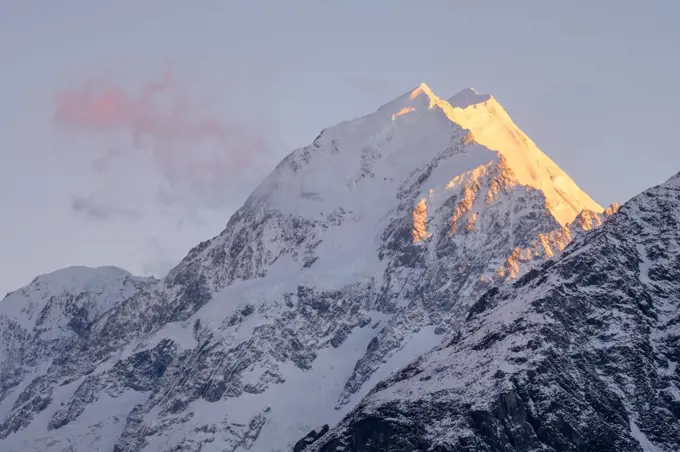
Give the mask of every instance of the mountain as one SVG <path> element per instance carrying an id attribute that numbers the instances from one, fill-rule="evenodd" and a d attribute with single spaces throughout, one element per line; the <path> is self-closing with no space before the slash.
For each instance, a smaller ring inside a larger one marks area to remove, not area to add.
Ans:
<path id="1" fill-rule="evenodd" d="M 196 246 L 163 280 L 136 278 L 118 269 L 68 269 L 42 277 L 0 302 L 0 333 L 4 339 L 0 367 L 0 449 L 12 451 L 114 450 L 126 451 L 256 451 L 287 450 L 316 426 L 341 422 L 380 381 L 442 343 L 450 343 L 465 324 L 465 313 L 484 292 L 514 284 L 537 265 L 562 251 L 571 240 L 602 224 L 616 209 L 615 205 L 604 211 L 520 131 L 494 97 L 466 90 L 444 101 L 422 84 L 373 113 L 323 130 L 312 144 L 288 154 L 231 218 L 221 234 Z"/>
<path id="2" fill-rule="evenodd" d="M 680 451 L 680 375 L 678 368 L 680 353 L 680 174 L 634 198 L 599 228 L 575 240 L 561 255 L 533 269 L 510 285 L 489 290 L 472 305 L 454 339 L 434 349 L 375 387 L 337 427 L 313 433 L 299 442 L 296 451 L 548 451 Z"/>

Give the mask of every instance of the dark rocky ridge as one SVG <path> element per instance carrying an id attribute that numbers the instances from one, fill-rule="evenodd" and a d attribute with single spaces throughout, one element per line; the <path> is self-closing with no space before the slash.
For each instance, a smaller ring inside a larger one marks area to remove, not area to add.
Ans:
<path id="1" fill-rule="evenodd" d="M 600 228 L 573 242 L 561 255 L 526 274 L 510 287 L 490 290 L 471 307 L 455 339 L 424 356 L 380 384 L 338 425 L 298 450 L 310 452 L 350 451 L 357 452 L 392 451 L 624 451 L 680 451 L 680 252 L 680 173 L 663 185 L 650 189 L 629 202 Z"/>
<path id="2" fill-rule="evenodd" d="M 443 341 L 451 343 L 467 306 L 491 287 L 504 286 L 560 249 L 589 222 L 600 223 L 602 214 L 583 212 L 568 229 L 558 224 L 547 205 L 545 193 L 520 182 L 503 154 L 484 147 L 436 106 L 422 87 L 370 115 L 326 129 L 311 145 L 292 152 L 234 214 L 220 235 L 197 246 L 162 281 L 118 278 L 93 268 L 79 287 L 57 286 L 41 292 L 34 283 L 0 303 L 0 391 L 0 449 L 13 451 L 114 450 L 119 451 L 252 451 L 291 447 L 317 424 L 335 424 L 383 377 Z M 50 306 L 45 316 L 15 315 L 8 303 L 42 306 Z M 109 281 L 104 291 L 90 289 L 93 279 Z M 321 430 L 300 445 L 316 444 Z M 393 116 L 408 105 L 411 116 Z"/>

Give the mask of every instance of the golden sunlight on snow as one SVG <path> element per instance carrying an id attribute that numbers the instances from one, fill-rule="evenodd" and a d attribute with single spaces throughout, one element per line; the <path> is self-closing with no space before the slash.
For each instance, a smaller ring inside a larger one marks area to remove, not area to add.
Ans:
<path id="1" fill-rule="evenodd" d="M 413 211 L 413 225 L 412 232 L 413 242 L 415 243 L 419 242 L 428 238 L 431 234 L 427 232 L 426 228 L 427 216 L 427 205 L 425 199 L 421 199 L 415 207 Z"/>
<path id="2" fill-rule="evenodd" d="M 619 211 L 620 205 L 618 202 L 613 202 L 609 207 L 605 209 L 604 214 L 605 218 L 607 218 L 617 212 Z"/>
<path id="3" fill-rule="evenodd" d="M 478 190 L 479 190 L 479 185 L 476 183 L 465 186 L 463 193 L 463 198 L 458 204 L 454 212 L 451 222 L 451 231 L 455 233 L 457 230 L 457 226 L 458 222 L 466 213 L 470 212 Z"/>
<path id="4" fill-rule="evenodd" d="M 396 106 L 392 118 L 423 109 L 439 109 L 453 122 L 467 130 L 462 139 L 463 146 L 476 143 L 498 152 L 499 158 L 458 175 L 447 183 L 444 190 L 454 196 L 456 202 L 450 218 L 450 232 L 454 234 L 474 233 L 476 226 L 488 220 L 484 218 L 485 207 L 498 201 L 505 194 L 510 194 L 515 187 L 540 190 L 545 198 L 545 206 L 559 224 L 555 230 L 537 236 L 533 243 L 524 248 L 515 248 L 490 278 L 514 279 L 521 274 L 522 264 L 537 257 L 548 258 L 563 250 L 570 242 L 577 231 L 588 231 L 600 225 L 605 218 L 616 212 L 618 205 L 613 205 L 605 210 L 595 202 L 515 125 L 503 108 L 492 96 L 478 94 L 473 90 L 465 90 L 451 99 L 452 104 L 435 96 L 427 85 L 422 84 L 408 95 L 409 103 Z M 412 239 L 415 244 L 425 240 L 432 235 L 427 231 L 428 209 L 426 198 L 422 198 L 413 209 Z M 435 193 L 434 189 L 428 189 L 428 196 L 431 202 Z M 438 209 L 436 201 L 431 209 Z"/>
<path id="5" fill-rule="evenodd" d="M 587 231 L 592 229 L 601 225 L 602 222 L 599 216 L 593 212 L 589 211 L 583 211 L 577 216 L 576 223 L 582 230 Z"/>
<path id="6" fill-rule="evenodd" d="M 543 191 L 550 206 L 551 214 L 563 225 L 572 222 L 581 210 L 587 209 L 598 213 L 604 210 L 576 185 L 574 181 L 565 173 L 548 157 L 539 150 L 536 146 L 513 122 L 502 107 L 494 98 L 490 97 L 488 101 L 463 108 L 450 107 L 449 118 L 463 127 L 472 131 L 477 142 L 489 148 L 500 152 L 520 184 L 526 185 Z"/>
<path id="7" fill-rule="evenodd" d="M 477 220 L 477 213 L 472 213 L 472 214 L 468 220 L 467 224 L 465 226 L 465 230 L 469 232 L 473 230 L 476 224 Z"/>
<path id="8" fill-rule="evenodd" d="M 393 120 L 397 117 L 406 114 L 415 110 L 415 108 L 411 107 L 404 107 L 396 113 L 392 115 L 392 120 Z"/>
<path id="9" fill-rule="evenodd" d="M 580 213 L 572 224 L 563 226 L 548 233 L 540 233 L 530 247 L 522 249 L 517 247 L 501 266 L 496 270 L 496 276 L 504 278 L 512 279 L 516 278 L 520 270 L 520 264 L 529 261 L 535 257 L 539 257 L 550 258 L 557 253 L 563 251 L 572 240 L 572 236 L 575 230 L 588 231 L 601 225 L 602 221 L 601 216 L 594 212 L 585 210 Z M 616 211 L 618 204 L 614 204 L 605 210 L 605 218 Z"/>
<path id="10" fill-rule="evenodd" d="M 462 142 L 464 145 L 468 145 L 473 142 L 474 142 L 474 135 L 471 133 L 473 132 L 468 131 L 468 133 L 463 137 Z"/>
<path id="11" fill-rule="evenodd" d="M 429 106 L 430 108 L 437 104 L 437 101 L 442 102 L 432 91 L 426 83 L 421 83 L 418 87 L 411 92 L 409 99 L 412 100 L 416 99 L 420 95 L 425 95 L 429 100 Z"/>
<path id="12" fill-rule="evenodd" d="M 576 183 L 536 146 L 534 142 L 517 127 L 502 106 L 491 96 L 478 94 L 472 90 L 466 90 L 469 94 L 463 107 L 454 106 L 436 96 L 426 84 L 422 83 L 409 94 L 409 101 L 425 96 L 429 108 L 438 107 L 453 122 L 468 130 L 470 134 L 465 139 L 466 143 L 473 141 L 500 153 L 519 184 L 542 190 L 546 197 L 547 205 L 555 219 L 562 225 L 570 224 L 583 209 L 602 214 L 603 209 L 575 184 Z M 412 111 L 414 107 L 402 107 L 393 117 Z"/>

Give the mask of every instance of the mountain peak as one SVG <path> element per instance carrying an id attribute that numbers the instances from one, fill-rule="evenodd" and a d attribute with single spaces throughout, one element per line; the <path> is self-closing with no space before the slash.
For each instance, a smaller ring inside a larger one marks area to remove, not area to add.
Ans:
<path id="1" fill-rule="evenodd" d="M 449 343 L 467 308 L 492 287 L 508 283 L 565 247 L 573 234 L 597 224 L 598 218 L 584 212 L 581 229 L 558 226 L 594 203 L 519 130 L 496 101 L 468 88 L 454 97 L 454 107 L 423 83 L 372 113 L 324 129 L 313 142 L 290 153 L 244 203 L 219 235 L 198 245 L 162 280 L 136 278 L 117 268 L 71 268 L 37 278 L 32 284 L 9 295 L 0 308 L 0 450 L 63 451 L 73 442 L 88 450 L 151 451 L 164 450 L 292 450 L 294 441 L 317 424 L 337 424 L 381 379 L 442 343 Z"/>
<path id="2" fill-rule="evenodd" d="M 421 120 L 427 115 L 433 114 L 470 131 L 474 141 L 486 148 L 501 155 L 516 178 L 519 184 L 539 190 L 544 194 L 547 206 L 554 218 L 563 226 L 571 223 L 583 209 L 602 214 L 604 209 L 579 188 L 575 182 L 547 156 L 536 145 L 512 120 L 503 107 L 494 97 L 488 94 L 480 94 L 473 88 L 465 88 L 447 100 L 438 97 L 427 84 L 421 83 L 414 89 L 409 91 L 381 107 L 376 114 L 369 115 L 374 119 L 361 122 L 369 129 L 381 130 L 372 134 L 374 139 L 381 134 L 390 133 L 391 127 L 399 128 L 416 126 L 433 128 L 425 135 L 432 137 L 439 126 L 432 123 L 426 127 Z"/>
<path id="3" fill-rule="evenodd" d="M 89 267 L 83 266 L 73 266 L 38 276 L 28 285 L 8 294 L 0 303 L 0 319 L 4 318 L 29 331 L 37 330 L 46 339 L 55 339 L 79 332 L 78 326 L 83 326 L 125 299 L 131 296 L 146 282 L 153 282 L 153 278 L 135 277 L 125 270 L 114 266 Z"/>
<path id="4" fill-rule="evenodd" d="M 435 98 L 437 97 L 426 83 L 423 82 L 418 85 L 415 89 L 411 91 L 410 95 L 410 99 L 414 99 L 418 96 L 421 95 L 425 95 L 429 98 Z"/>
<path id="5" fill-rule="evenodd" d="M 467 88 L 454 95 L 445 104 L 451 109 L 446 113 L 450 119 L 462 127 L 471 131 L 476 141 L 480 144 L 503 155 L 518 180 L 522 184 L 542 191 L 545 196 L 550 212 L 561 225 L 570 224 L 582 210 L 589 210 L 600 214 L 604 209 L 583 192 L 565 172 L 537 147 L 535 143 L 514 123 L 501 104 L 492 95 L 478 94 L 473 88 Z"/>
<path id="6" fill-rule="evenodd" d="M 407 108 L 414 110 L 419 107 L 425 107 L 430 108 L 434 105 L 443 101 L 437 97 L 429 86 L 425 83 L 420 83 L 417 87 L 405 93 L 382 107 L 380 109 Z"/>
<path id="7" fill-rule="evenodd" d="M 542 191 L 545 196 L 549 210 L 555 219 L 562 225 L 570 224 L 582 210 L 589 210 L 600 214 L 604 209 L 579 188 L 574 181 L 547 156 L 536 145 L 512 120 L 503 107 L 492 95 L 480 94 L 472 88 L 467 88 L 454 95 L 447 101 L 437 97 L 426 83 L 421 83 L 418 87 L 382 107 L 393 120 L 401 121 L 401 116 L 408 115 L 409 122 L 415 121 L 428 111 L 436 107 L 452 122 L 464 129 L 468 129 L 477 143 L 502 155 L 520 184 Z"/>

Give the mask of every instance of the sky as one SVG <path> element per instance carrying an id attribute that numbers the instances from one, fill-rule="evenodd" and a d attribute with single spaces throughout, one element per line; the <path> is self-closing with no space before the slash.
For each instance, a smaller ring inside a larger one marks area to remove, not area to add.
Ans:
<path id="1" fill-rule="evenodd" d="M 309 144 L 322 128 L 375 111 L 379 106 L 425 82 L 443 99 L 468 86 L 495 96 L 521 128 L 600 205 L 624 201 L 680 171 L 675 127 L 680 114 L 680 29 L 674 22 L 680 15 L 680 2 L 610 0 L 561 2 L 444 0 L 412 1 L 211 1 L 151 0 L 127 2 L 0 0 L 0 275 L 0 294 L 27 284 L 37 275 L 72 265 L 117 265 L 139 275 L 162 275 L 199 242 L 219 233 L 253 188 L 292 149 Z"/>

